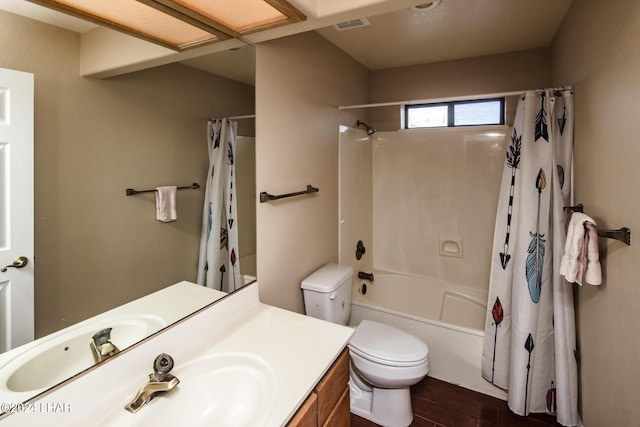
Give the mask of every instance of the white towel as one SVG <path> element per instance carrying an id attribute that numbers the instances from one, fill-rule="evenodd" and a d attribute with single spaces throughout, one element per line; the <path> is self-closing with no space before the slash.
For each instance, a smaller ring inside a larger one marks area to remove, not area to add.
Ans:
<path id="1" fill-rule="evenodd" d="M 168 222 L 177 220 L 176 200 L 175 196 L 176 196 L 177 187 L 175 186 L 156 187 L 156 219 L 162 222 Z"/>
<path id="2" fill-rule="evenodd" d="M 583 219 L 578 215 L 584 215 L 579 213 L 574 213 L 571 218 L 569 225 L 569 230 L 566 241 L 564 254 L 561 263 L 560 274 L 565 276 L 566 280 L 571 283 L 576 282 L 581 285 L 583 265 L 580 261 L 584 243 L 584 233 Z"/>
<path id="3" fill-rule="evenodd" d="M 598 237 L 597 230 L 593 224 L 587 223 L 585 226 L 587 230 L 588 239 L 587 262 L 587 266 L 584 278 L 585 282 L 592 285 L 602 285 L 602 272 L 599 260 Z"/>
<path id="4" fill-rule="evenodd" d="M 599 262 L 599 258 L 596 225 L 595 221 L 584 213 L 577 212 L 572 215 L 568 227 L 564 253 L 560 265 L 560 274 L 563 275 L 568 282 L 582 284 L 583 280 L 595 285 L 601 283 L 601 271 Z"/>
<path id="5" fill-rule="evenodd" d="M 560 275 L 567 276 L 568 272 L 569 259 L 571 258 L 572 246 L 574 242 L 575 226 L 575 222 L 570 220 L 567 228 L 567 232 L 564 251 L 561 261 L 559 271 Z"/>

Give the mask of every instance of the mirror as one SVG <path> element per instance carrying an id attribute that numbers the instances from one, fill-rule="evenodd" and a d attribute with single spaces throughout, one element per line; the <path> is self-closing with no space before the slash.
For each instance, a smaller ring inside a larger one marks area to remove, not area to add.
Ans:
<path id="1" fill-rule="evenodd" d="M 0 67 L 33 73 L 35 98 L 35 194 L 35 286 L 36 338 L 42 338 L 92 317 L 185 280 L 195 283 L 200 237 L 203 197 L 207 171 L 206 122 L 211 117 L 243 116 L 255 113 L 254 85 L 205 72 L 206 63 L 170 64 L 101 80 L 79 77 L 80 39 L 76 33 L 0 10 Z M 155 219 L 155 196 L 153 192 L 126 197 L 126 188 L 143 190 L 165 185 L 190 186 L 194 181 L 200 184 L 200 189 L 179 191 L 177 195 L 177 221 L 163 224 Z M 254 132 L 254 120 L 238 120 L 238 134 L 247 136 L 237 160 L 243 175 L 237 182 L 239 194 L 253 179 L 254 187 L 243 196 L 243 206 L 255 206 L 255 175 L 245 176 L 254 172 L 255 156 L 251 157 Z M 243 275 L 255 276 L 255 223 L 241 230 L 240 262 Z M 248 46 L 223 55 L 250 57 L 248 76 L 253 76 L 253 48 Z M 255 221 L 255 212 L 239 214 L 239 222 Z M 183 317 L 195 310 L 190 308 L 176 317 Z M 201 307 L 212 301 L 203 297 Z"/>

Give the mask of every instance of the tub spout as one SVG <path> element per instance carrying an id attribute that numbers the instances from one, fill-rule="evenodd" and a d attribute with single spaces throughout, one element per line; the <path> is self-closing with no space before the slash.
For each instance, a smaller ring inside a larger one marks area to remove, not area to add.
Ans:
<path id="1" fill-rule="evenodd" d="M 360 271 L 359 273 L 358 271 L 358 277 L 359 279 L 363 279 L 371 281 L 374 281 L 374 274 L 372 273 L 368 273 Z"/>

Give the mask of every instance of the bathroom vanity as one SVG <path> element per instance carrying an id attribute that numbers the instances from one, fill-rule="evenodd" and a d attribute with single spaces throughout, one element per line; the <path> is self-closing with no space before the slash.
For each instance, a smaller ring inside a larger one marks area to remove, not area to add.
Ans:
<path id="1" fill-rule="evenodd" d="M 289 427 L 341 427 L 350 425 L 349 372 L 349 356 L 348 349 L 345 349 L 314 389 L 287 425 Z"/>
<path id="2" fill-rule="evenodd" d="M 98 425 L 129 426 L 151 424 L 161 420 L 165 424 L 256 426 L 309 425 L 343 425 L 340 419 L 348 419 L 349 400 L 348 385 L 348 354 L 345 350 L 353 329 L 259 303 L 257 281 L 180 321 L 127 350 L 108 359 L 95 368 L 85 372 L 44 393 L 0 418 L 0 426 L 37 426 L 47 424 L 74 426 Z M 170 354 L 175 364 L 170 373 L 181 381 L 175 388 L 154 398 L 133 413 L 123 409 L 148 382 L 156 357 L 162 353 Z"/>

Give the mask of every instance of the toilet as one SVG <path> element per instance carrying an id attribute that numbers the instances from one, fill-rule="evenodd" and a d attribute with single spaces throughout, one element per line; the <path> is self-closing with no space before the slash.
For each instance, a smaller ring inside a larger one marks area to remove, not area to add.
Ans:
<path id="1" fill-rule="evenodd" d="M 352 413 L 382 426 L 395 427 L 405 427 L 411 424 L 413 417 L 410 392 L 410 387 L 423 379 L 429 371 L 429 351 L 427 345 L 417 337 L 392 326 L 364 319 L 357 327 L 348 345 L 351 359 L 350 367 L 350 409 Z M 351 306 L 351 285 L 353 273 L 353 267 L 332 263 L 324 266 L 303 280 L 301 286 L 303 292 L 306 315 L 344 325 L 348 323 Z"/>

